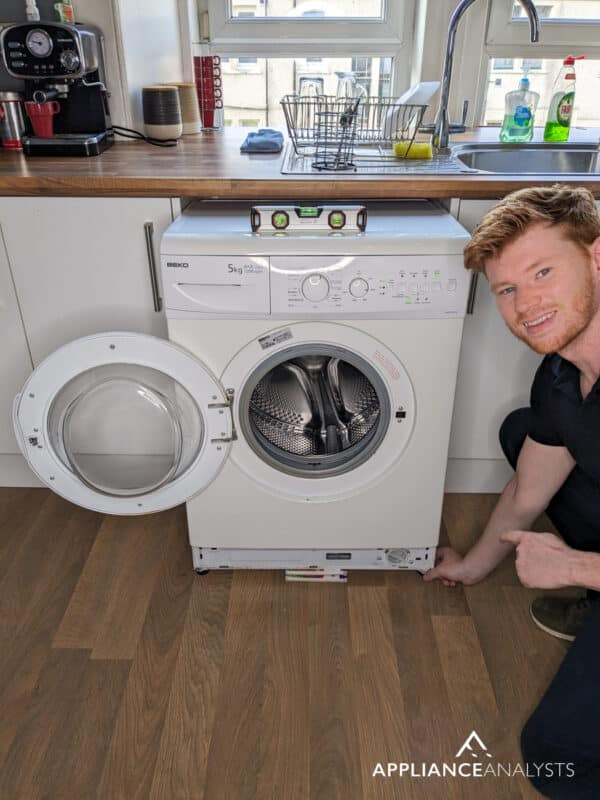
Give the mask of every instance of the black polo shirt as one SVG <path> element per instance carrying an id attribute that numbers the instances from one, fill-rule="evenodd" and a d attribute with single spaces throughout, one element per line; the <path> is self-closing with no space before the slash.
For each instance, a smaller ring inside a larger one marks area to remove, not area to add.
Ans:
<path id="1" fill-rule="evenodd" d="M 536 373 L 531 390 L 531 408 L 529 436 L 541 444 L 567 447 L 578 467 L 585 472 L 600 489 L 600 378 L 583 400 L 580 388 L 580 372 L 577 367 L 557 354 L 549 354 L 543 360 Z"/>

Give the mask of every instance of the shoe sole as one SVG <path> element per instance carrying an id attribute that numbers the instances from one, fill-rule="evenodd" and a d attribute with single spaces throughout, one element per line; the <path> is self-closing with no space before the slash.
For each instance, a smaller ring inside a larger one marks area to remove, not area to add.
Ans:
<path id="1" fill-rule="evenodd" d="M 553 637 L 558 638 L 562 640 L 569 641 L 574 641 L 576 637 L 567 634 L 561 633 L 553 629 L 546 626 L 537 619 L 533 613 L 533 612 L 530 606 L 529 613 L 530 611 L 530 616 L 536 626 Z"/>

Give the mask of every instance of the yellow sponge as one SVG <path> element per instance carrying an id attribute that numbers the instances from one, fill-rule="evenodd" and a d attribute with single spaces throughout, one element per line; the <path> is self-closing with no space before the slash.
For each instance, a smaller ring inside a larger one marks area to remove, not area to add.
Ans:
<path id="1" fill-rule="evenodd" d="M 413 142 L 412 144 L 408 141 L 399 141 L 394 144 L 393 148 L 394 154 L 397 158 L 418 159 L 431 159 L 433 156 L 433 152 L 431 143 L 425 142 Z"/>

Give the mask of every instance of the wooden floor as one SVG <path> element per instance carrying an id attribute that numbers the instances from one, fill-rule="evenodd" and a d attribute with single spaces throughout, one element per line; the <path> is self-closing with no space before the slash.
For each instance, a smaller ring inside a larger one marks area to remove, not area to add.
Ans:
<path id="1" fill-rule="evenodd" d="M 452 779 L 384 778 L 371 775 L 378 762 L 449 762 L 474 728 L 498 762 L 519 761 L 518 732 L 565 654 L 567 645 L 537 630 L 527 615 L 532 592 L 519 585 L 511 558 L 481 585 L 449 589 L 410 573 L 353 573 L 347 585 L 285 584 L 282 572 L 215 572 L 199 577 L 192 570 L 183 507 L 152 516 L 119 519 L 81 510 L 42 489 L 1 489 L 0 494 L 0 799 L 7 800 L 159 799 L 172 800 L 470 800 L 516 800 L 539 797 L 524 778 Z M 496 500 L 494 495 L 448 495 L 445 502 L 442 535 L 461 551 L 477 538 Z"/>

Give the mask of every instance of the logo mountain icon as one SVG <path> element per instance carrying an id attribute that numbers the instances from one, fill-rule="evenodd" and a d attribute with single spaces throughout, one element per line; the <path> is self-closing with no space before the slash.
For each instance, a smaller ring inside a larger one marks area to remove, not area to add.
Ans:
<path id="1" fill-rule="evenodd" d="M 464 751 L 468 750 L 473 758 L 478 758 L 478 751 L 477 753 L 472 746 L 474 742 L 479 748 L 488 758 L 492 758 L 492 754 L 488 750 L 486 746 L 475 730 L 473 730 L 469 735 L 455 756 L 455 758 L 459 758 Z"/>

